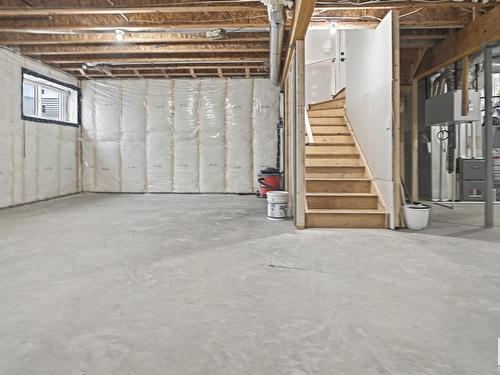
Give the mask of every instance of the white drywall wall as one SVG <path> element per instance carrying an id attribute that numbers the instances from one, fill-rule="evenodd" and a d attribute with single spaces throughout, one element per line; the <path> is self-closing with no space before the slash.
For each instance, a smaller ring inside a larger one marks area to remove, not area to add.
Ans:
<path id="1" fill-rule="evenodd" d="M 394 222 L 392 162 L 392 24 L 391 13 L 389 13 L 375 30 L 352 30 L 346 32 L 346 53 L 347 57 L 346 72 L 346 113 L 362 151 L 366 158 L 391 217 L 391 227 Z"/>
<path id="2" fill-rule="evenodd" d="M 306 105 L 315 103 L 331 99 L 334 92 L 335 82 L 335 60 L 337 48 L 336 43 L 338 31 L 322 27 L 320 28 L 310 27 L 307 32 L 305 40 L 305 95 Z"/>
<path id="3" fill-rule="evenodd" d="M 276 165 L 279 88 L 273 87 L 268 79 L 141 80 L 105 80 L 87 81 L 83 83 L 83 187 L 85 191 L 114 192 L 210 192 L 249 193 L 258 189 L 257 178 L 258 170 Z"/>
<path id="4" fill-rule="evenodd" d="M 78 192 L 78 164 L 77 151 L 78 129 L 74 127 L 45 123 L 27 121 L 21 119 L 21 105 L 22 67 L 26 68 L 47 76 L 77 86 L 78 81 L 64 73 L 16 54 L 4 48 L 0 48 L 0 107 L 2 111 L 0 118 L 0 207 L 15 205 Z"/>

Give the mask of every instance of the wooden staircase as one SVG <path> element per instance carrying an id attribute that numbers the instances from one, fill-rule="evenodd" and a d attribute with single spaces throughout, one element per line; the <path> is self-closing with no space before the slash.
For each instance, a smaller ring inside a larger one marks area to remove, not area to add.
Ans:
<path id="1" fill-rule="evenodd" d="M 309 106 L 308 114 L 315 144 L 306 144 L 305 164 L 306 168 L 306 227 L 327 228 L 335 227 L 344 228 L 386 228 L 388 216 L 383 206 L 369 170 L 349 127 L 346 121 L 344 108 L 345 102 L 345 95 L 343 90 L 334 99 Z"/>

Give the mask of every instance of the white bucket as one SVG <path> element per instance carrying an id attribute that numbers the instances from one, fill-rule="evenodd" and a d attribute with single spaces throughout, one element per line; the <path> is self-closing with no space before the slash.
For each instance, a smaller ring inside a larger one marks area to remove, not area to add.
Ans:
<path id="1" fill-rule="evenodd" d="M 404 206 L 403 205 L 404 215 L 406 225 L 409 229 L 418 230 L 424 229 L 428 225 L 430 210 L 430 206 L 423 204 L 409 204 Z"/>
<path id="2" fill-rule="evenodd" d="M 275 220 L 287 220 L 288 198 L 288 192 L 282 191 L 271 191 L 267 193 L 268 211 L 268 219 Z"/>

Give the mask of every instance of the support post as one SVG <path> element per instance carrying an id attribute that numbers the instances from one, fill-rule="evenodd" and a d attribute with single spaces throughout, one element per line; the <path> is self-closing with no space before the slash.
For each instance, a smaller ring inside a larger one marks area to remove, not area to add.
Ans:
<path id="1" fill-rule="evenodd" d="M 468 115 L 469 111 L 469 56 L 465 56 L 462 60 L 462 75 L 461 79 L 462 97 L 462 116 L 464 116 Z"/>
<path id="2" fill-rule="evenodd" d="M 419 150 L 418 149 L 419 145 L 418 136 L 419 127 L 418 120 L 418 80 L 413 79 L 411 83 L 411 110 L 412 132 L 411 131 L 412 139 L 412 201 L 419 201 L 419 193 L 418 188 L 419 184 L 418 165 Z"/>
<path id="3" fill-rule="evenodd" d="M 296 94 L 296 162 L 295 166 L 297 183 L 296 187 L 295 210 L 295 223 L 298 228 L 305 228 L 305 65 L 304 40 L 296 40 L 296 47 L 295 56 Z"/>
<path id="4" fill-rule="evenodd" d="M 392 98 L 393 103 L 392 112 L 392 127 L 393 133 L 392 138 L 392 153 L 393 163 L 392 167 L 393 183 L 393 193 L 394 219 L 391 228 L 399 227 L 401 224 L 401 196 L 400 192 L 401 180 L 400 153 L 400 95 L 400 48 L 399 37 L 400 33 L 399 26 L 399 11 L 393 11 L 392 14 L 392 48 L 392 61 L 393 69 Z"/>
<path id="5" fill-rule="evenodd" d="M 485 119 L 484 117 L 485 131 L 484 153 L 486 168 L 485 185 L 485 227 L 493 227 L 494 223 L 493 174 L 493 156 L 492 152 L 493 144 L 492 105 L 492 47 L 488 46 L 483 49 L 484 57 L 483 65 L 484 73 L 485 108 Z"/>

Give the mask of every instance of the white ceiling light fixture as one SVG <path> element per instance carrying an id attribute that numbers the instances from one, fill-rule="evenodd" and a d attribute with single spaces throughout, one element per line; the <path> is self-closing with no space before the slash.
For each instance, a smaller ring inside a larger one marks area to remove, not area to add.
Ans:
<path id="1" fill-rule="evenodd" d="M 338 24 L 335 22 L 331 22 L 329 26 L 330 32 L 331 34 L 335 34 L 335 33 L 337 29 Z"/>
<path id="2" fill-rule="evenodd" d="M 115 29 L 115 34 L 116 40 L 120 42 L 121 41 L 123 41 L 125 36 L 125 32 L 123 30 L 119 29 L 117 29 L 116 31 Z"/>

